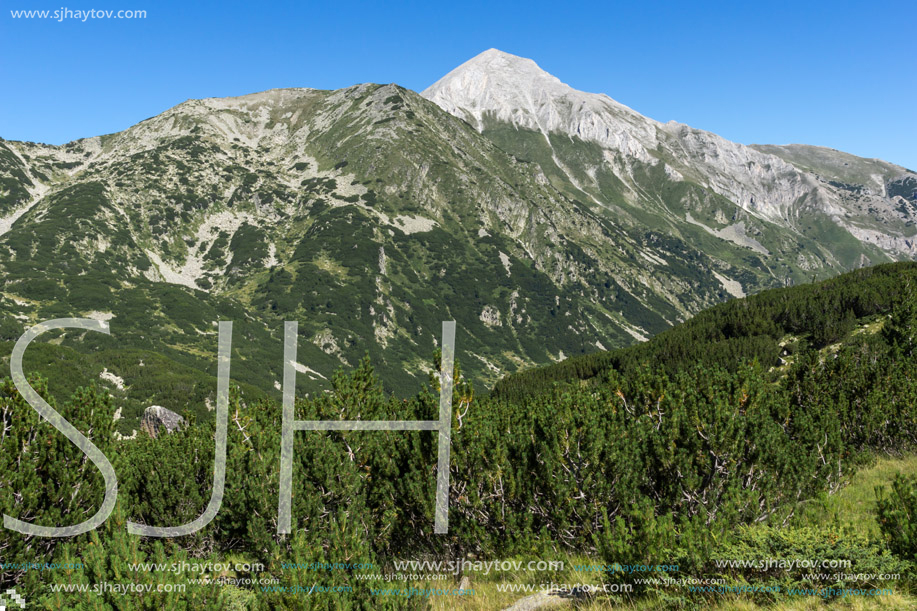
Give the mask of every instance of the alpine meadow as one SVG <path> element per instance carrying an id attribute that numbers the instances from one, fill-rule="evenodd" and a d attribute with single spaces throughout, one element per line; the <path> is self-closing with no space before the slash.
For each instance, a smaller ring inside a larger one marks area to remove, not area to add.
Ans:
<path id="1" fill-rule="evenodd" d="M 10 374 L 0 382 L 0 608 L 113 610 L 666 609 L 917 609 L 917 172 L 888 162 L 810 145 L 744 145 L 681 123 L 655 121 L 607 96 L 575 90 L 528 59 L 490 48 L 419 92 L 393 84 L 366 83 L 334 90 L 284 88 L 235 97 L 189 100 L 118 132 L 56 145 L 0 139 L 0 357 Z M 28 534 L 12 524 L 70 528 L 104 512 L 99 526 L 69 536 Z M 59 318 L 84 320 L 37 335 L 22 355 L 23 335 Z M 59 416 L 41 413 L 28 386 Z M 113 479 L 78 437 L 99 451 Z"/>

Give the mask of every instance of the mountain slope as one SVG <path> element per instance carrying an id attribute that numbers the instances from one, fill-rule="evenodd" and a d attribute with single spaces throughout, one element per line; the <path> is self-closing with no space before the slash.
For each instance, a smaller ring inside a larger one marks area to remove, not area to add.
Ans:
<path id="1" fill-rule="evenodd" d="M 854 192 L 839 169 L 816 174 L 787 152 L 780 157 L 681 126 L 654 122 L 606 97 L 573 91 L 529 61 L 490 51 L 449 74 L 422 96 L 395 85 L 363 84 L 335 91 L 284 89 L 225 99 L 190 100 L 121 132 L 55 146 L 0 140 L 0 340 L 12 341 L 32 322 L 69 315 L 110 319 L 113 337 L 66 333 L 50 339 L 62 345 L 59 362 L 74 362 L 73 354 L 96 354 L 85 369 L 134 402 L 125 413 L 124 433 L 144 402 L 164 401 L 165 407 L 206 417 L 214 395 L 216 320 L 235 320 L 233 379 L 253 391 L 279 395 L 282 321 L 299 320 L 299 392 L 326 390 L 336 368 L 354 365 L 367 351 L 390 391 L 408 396 L 427 378 L 443 320 L 457 320 L 459 356 L 466 374 L 485 387 L 516 369 L 643 340 L 727 298 L 907 256 L 913 211 L 906 193 L 913 173 L 882 165 L 885 192 L 871 194 L 853 209 Z M 845 227 L 856 222 L 883 239 L 860 240 Z M 130 353 L 109 367 L 101 358 Z M 35 367 L 53 374 L 51 357 Z M 105 380 L 125 379 L 123 390 Z"/>
<path id="2" fill-rule="evenodd" d="M 800 272 L 838 270 L 917 254 L 914 225 L 917 213 L 912 189 L 917 173 L 883 162 L 880 183 L 890 184 L 888 189 L 874 188 L 868 204 L 856 192 L 873 178 L 870 173 L 849 179 L 850 185 L 836 185 L 799 161 L 816 158 L 811 147 L 791 156 L 768 147 L 748 147 L 728 141 L 716 135 L 673 122 L 663 124 L 643 116 L 606 96 L 576 91 L 540 69 L 533 61 L 491 49 L 461 65 L 422 93 L 449 112 L 464 119 L 512 153 L 537 158 L 544 170 L 563 189 L 578 191 L 614 219 L 657 225 L 662 222 L 669 233 L 690 235 L 690 224 L 761 254 L 780 279 L 800 280 Z M 799 253 L 792 252 L 798 244 L 804 247 Z"/>
<path id="3" fill-rule="evenodd" d="M 392 391 L 411 392 L 429 368 L 441 320 L 457 319 L 465 370 L 484 384 L 517 367 L 625 343 L 658 331 L 727 296 L 715 274 L 717 262 L 680 241 L 624 231 L 553 187 L 543 176 L 417 94 L 395 86 L 363 85 L 338 91 L 280 90 L 233 99 L 189 101 L 123 132 L 55 147 L 18 142 L 0 142 L 10 184 L 0 255 L 6 318 L 26 323 L 60 316 L 101 315 L 112 319 L 113 339 L 66 335 L 63 344 L 84 350 L 117 345 L 165 354 L 211 372 L 216 319 L 232 316 L 240 330 L 238 379 L 269 391 L 278 386 L 281 368 L 279 331 L 283 320 L 299 319 L 303 391 L 321 389 L 338 366 L 354 364 L 368 350 Z M 638 261 L 666 259 L 666 271 L 649 276 Z M 6 335 L 13 340 L 18 325 L 12 324 Z"/>
<path id="4" fill-rule="evenodd" d="M 492 394 L 495 398 L 517 400 L 550 392 L 555 384 L 601 384 L 611 370 L 628 377 L 638 376 L 645 367 L 673 376 L 697 366 L 735 371 L 756 361 L 775 378 L 785 374 L 789 365 L 813 354 L 821 357 L 836 354 L 839 349 L 866 340 L 883 328 L 895 307 L 913 299 L 913 286 L 917 285 L 917 263 L 903 262 L 856 270 L 821 282 L 771 290 L 716 306 L 700 313 L 692 319 L 639 344 L 616 350 L 574 357 L 561 362 L 509 375 L 496 384 Z"/>

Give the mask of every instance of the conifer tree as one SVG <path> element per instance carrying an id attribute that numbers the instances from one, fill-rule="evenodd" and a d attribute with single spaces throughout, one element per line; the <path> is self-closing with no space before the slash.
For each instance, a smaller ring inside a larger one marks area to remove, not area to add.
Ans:
<path id="1" fill-rule="evenodd" d="M 916 281 L 908 276 L 900 299 L 893 309 L 890 317 L 883 329 L 883 336 L 898 356 L 910 357 L 915 354 L 915 348 L 917 348 L 917 290 L 914 285 Z"/>

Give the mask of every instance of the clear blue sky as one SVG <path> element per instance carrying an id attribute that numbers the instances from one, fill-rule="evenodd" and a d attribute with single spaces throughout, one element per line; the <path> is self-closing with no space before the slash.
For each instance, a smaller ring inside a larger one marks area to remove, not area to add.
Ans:
<path id="1" fill-rule="evenodd" d="M 238 95 L 278 87 L 338 88 L 361 82 L 394 82 L 419 91 L 462 62 L 490 47 L 534 59 L 541 67 L 578 89 L 605 93 L 640 112 L 661 121 L 676 120 L 743 143 L 810 143 L 886 160 L 917 170 L 917 2 L 660 2 L 648 1 L 569 3 L 532 1 L 515 3 L 373 2 L 269 2 L 256 6 L 236 2 L 109 0 L 3 0 L 0 16 L 0 138 L 56 143 L 118 131 L 189 98 Z M 143 20 L 67 20 L 13 19 L 10 10 L 144 9 L 148 16 Z"/>

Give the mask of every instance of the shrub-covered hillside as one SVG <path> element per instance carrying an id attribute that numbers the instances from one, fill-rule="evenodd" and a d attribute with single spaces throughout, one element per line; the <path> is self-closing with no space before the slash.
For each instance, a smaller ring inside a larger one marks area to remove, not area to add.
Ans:
<path id="1" fill-rule="evenodd" d="M 233 391 L 230 408 L 226 493 L 217 518 L 195 535 L 159 540 L 128 535 L 124 520 L 164 526 L 183 524 L 201 514 L 210 497 L 215 425 L 207 420 L 170 435 L 117 441 L 112 437 L 111 398 L 90 388 L 78 391 L 60 410 L 110 457 L 119 478 L 119 503 L 108 522 L 95 532 L 68 539 L 38 539 L 0 530 L 0 554 L 11 562 L 81 562 L 82 568 L 50 573 L 2 568 L 0 588 L 15 584 L 38 608 L 161 609 L 367 609 L 426 608 L 429 600 L 380 594 L 398 559 L 550 559 L 577 556 L 599 565 L 678 565 L 680 578 L 721 579 L 730 587 L 767 586 L 772 590 L 746 594 L 753 603 L 780 602 L 799 589 L 889 587 L 884 578 L 848 575 L 898 575 L 892 587 L 903 596 L 914 589 L 914 482 L 902 477 L 873 508 L 881 534 L 848 532 L 841 523 L 798 524 L 804 505 L 840 491 L 856 471 L 882 454 L 908 452 L 917 441 L 917 265 L 899 265 L 859 271 L 819 285 L 774 291 L 714 309 L 644 345 L 534 372 L 505 382 L 493 395 L 481 398 L 462 385 L 453 412 L 449 533 L 433 535 L 436 435 L 426 431 L 300 431 L 295 434 L 293 482 L 293 534 L 277 534 L 281 407 L 269 399 L 250 400 Z M 95 512 L 102 498 L 102 477 L 74 446 L 39 418 L 9 382 L 0 387 L 0 507 L 6 515 L 50 525 L 76 524 Z M 408 400 L 385 393 L 367 359 L 357 369 L 334 376 L 332 392 L 296 402 L 297 419 L 434 420 L 439 410 L 436 383 Z M 594 580 L 633 586 L 633 591 L 604 602 L 652 600 L 654 608 L 699 608 L 722 600 L 720 593 L 637 581 L 638 575 L 599 571 Z M 131 570 L 132 563 L 241 561 L 264 566 L 258 573 L 210 573 L 203 585 L 194 574 Z M 760 571 L 721 564 L 774 557 L 851 561 L 841 576 L 794 570 Z M 54 583 L 95 585 L 121 581 L 186 585 L 184 593 L 149 592 L 139 596 L 54 591 Z M 291 563 L 370 563 L 375 568 L 314 571 Z M 221 577 L 275 579 L 285 592 L 252 583 L 216 583 Z M 569 567 L 567 575 L 532 573 L 530 579 L 582 581 Z M 303 584 L 339 589 L 321 594 L 294 593 Z M 461 571 L 434 585 L 458 587 Z M 400 586 L 429 579 L 407 576 Z"/>
<path id="2" fill-rule="evenodd" d="M 896 263 L 861 269 L 822 282 L 765 291 L 750 297 L 730 301 L 703 311 L 688 321 L 653 337 L 649 341 L 621 349 L 574 357 L 559 363 L 507 376 L 496 384 L 492 394 L 497 397 L 511 398 L 543 392 L 556 383 L 599 379 L 604 372 L 612 369 L 626 374 L 645 364 L 661 368 L 670 374 L 698 364 L 719 366 L 732 371 L 742 365 L 756 361 L 766 369 L 783 364 L 792 356 L 823 348 L 846 339 L 867 322 L 881 321 L 891 312 L 894 305 L 917 295 L 917 263 Z"/>

